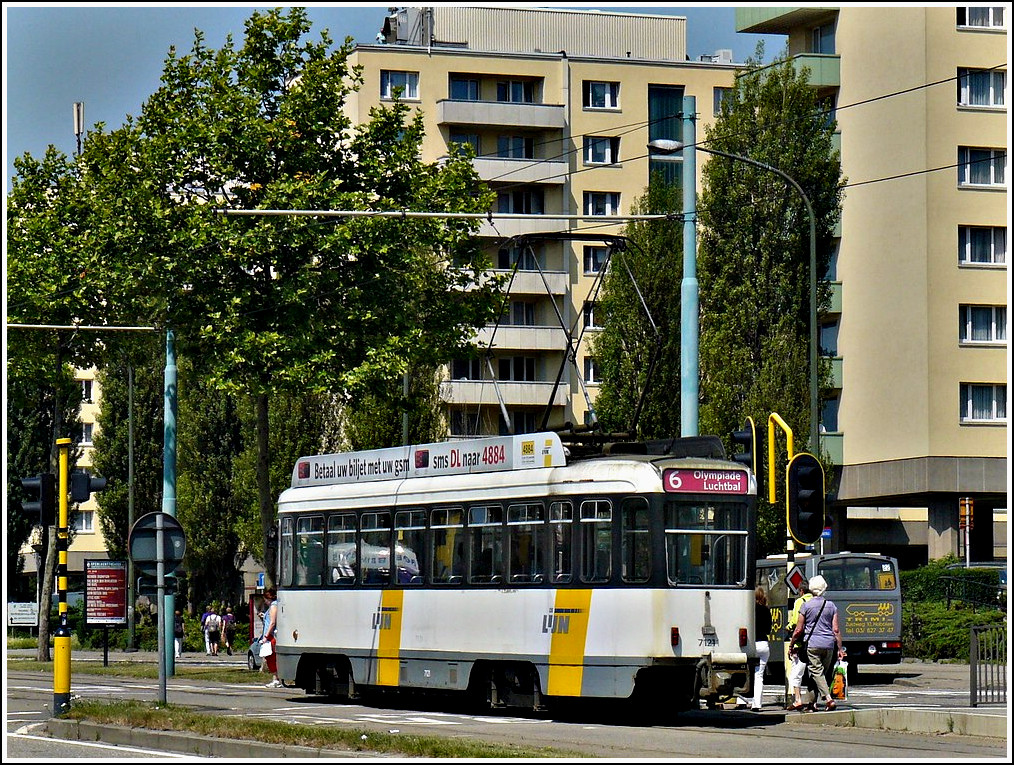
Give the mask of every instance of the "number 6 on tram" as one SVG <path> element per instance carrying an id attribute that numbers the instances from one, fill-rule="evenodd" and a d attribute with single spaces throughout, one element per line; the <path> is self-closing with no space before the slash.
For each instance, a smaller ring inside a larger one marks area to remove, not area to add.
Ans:
<path id="1" fill-rule="evenodd" d="M 557 433 L 544 432 L 299 458 L 290 487 L 279 497 L 279 542 L 277 660 L 280 677 L 312 694 L 355 698 L 361 691 L 405 689 L 464 692 L 484 706 L 542 708 L 556 698 L 633 698 L 656 710 L 684 710 L 749 691 L 754 656 L 753 603 L 757 480 L 743 465 L 727 460 L 719 438 L 707 437 L 606 445 L 593 455 L 570 457 Z"/>

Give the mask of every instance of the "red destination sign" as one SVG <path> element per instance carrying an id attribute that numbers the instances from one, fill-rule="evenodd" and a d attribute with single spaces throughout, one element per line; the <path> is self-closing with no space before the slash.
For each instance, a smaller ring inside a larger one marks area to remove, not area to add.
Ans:
<path id="1" fill-rule="evenodd" d="M 85 602 L 85 613 L 86 623 L 90 625 L 122 625 L 127 623 L 127 563 L 123 561 L 99 560 L 85 560 L 86 585 Z"/>
<path id="2" fill-rule="evenodd" d="M 746 471 L 729 470 L 693 469 L 680 468 L 663 470 L 663 486 L 665 492 L 674 493 L 737 494 L 747 494 L 749 489 L 748 475 Z"/>

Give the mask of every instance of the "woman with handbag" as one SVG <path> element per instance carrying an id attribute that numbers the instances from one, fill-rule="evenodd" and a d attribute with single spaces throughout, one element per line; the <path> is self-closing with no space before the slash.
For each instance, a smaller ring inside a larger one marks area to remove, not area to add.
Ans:
<path id="1" fill-rule="evenodd" d="M 825 702 L 824 711 L 833 711 L 836 707 L 828 685 L 828 679 L 835 658 L 843 658 L 842 637 L 839 628 L 838 611 L 834 603 L 823 597 L 828 585 L 822 576 L 818 575 L 809 580 L 809 589 L 813 597 L 802 606 L 795 629 L 789 643 L 790 652 L 801 637 L 806 645 L 806 658 L 810 675 L 817 687 L 817 693 Z M 817 708 L 815 703 L 808 707 L 813 711 Z"/>
<path id="2" fill-rule="evenodd" d="M 265 608 L 263 616 L 263 627 L 260 654 L 263 658 L 268 671 L 273 675 L 273 680 L 265 686 L 271 688 L 284 687 L 277 674 L 276 645 L 277 611 L 276 591 L 272 588 L 268 588 L 264 593 Z"/>

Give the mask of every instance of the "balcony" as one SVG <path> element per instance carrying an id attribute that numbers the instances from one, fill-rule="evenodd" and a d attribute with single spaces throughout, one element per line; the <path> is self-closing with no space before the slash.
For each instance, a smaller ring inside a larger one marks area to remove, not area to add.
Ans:
<path id="1" fill-rule="evenodd" d="M 567 348 L 567 342 L 564 330 L 558 327 L 548 326 L 529 326 L 501 325 L 496 328 L 495 337 L 492 327 L 482 328 L 476 335 L 476 341 L 481 347 L 490 346 L 490 341 L 493 341 L 491 347 L 498 350 L 519 349 L 525 351 L 553 351 L 564 352 Z"/>
<path id="2" fill-rule="evenodd" d="M 437 100 L 437 118 L 439 124 L 470 125 L 480 127 L 502 127 L 536 129 L 563 129 L 565 125 L 565 113 L 563 105 L 556 105 L 529 103 L 462 100 Z"/>
<path id="3" fill-rule="evenodd" d="M 555 295 L 566 295 L 568 290 L 568 276 L 567 272 L 549 271 L 523 271 L 519 270 L 514 276 L 511 286 L 511 295 L 546 295 L 548 286 L 548 294 Z M 500 271 L 498 273 L 510 273 Z"/>
<path id="4" fill-rule="evenodd" d="M 546 215 L 543 219 L 535 215 L 519 215 L 515 217 L 505 217 L 493 212 L 493 222 L 482 220 L 477 235 L 481 237 L 501 238 L 505 239 L 524 234 L 542 234 L 567 232 L 572 224 L 565 218 Z M 604 216 L 603 221 L 609 221 Z M 623 224 L 617 223 L 617 227 Z"/>
<path id="5" fill-rule="evenodd" d="M 563 184 L 569 171 L 568 162 L 556 160 L 522 159 L 486 157 L 478 157 L 473 160 L 473 166 L 481 179 L 488 182 L 519 183 L 526 184 L 530 183 Z"/>
<path id="6" fill-rule="evenodd" d="M 569 386 L 562 382 L 549 402 L 553 390 L 554 382 L 518 382 L 483 380 L 454 380 L 442 382 L 440 391 L 441 397 L 446 403 L 457 405 L 483 405 L 498 406 L 500 402 L 496 391 L 503 397 L 505 405 L 509 407 L 524 406 L 566 406 L 569 393 Z"/>
<path id="7" fill-rule="evenodd" d="M 840 56 L 832 54 L 803 53 L 791 57 L 791 61 L 795 71 L 800 72 L 804 67 L 810 69 L 809 85 L 815 88 L 820 96 L 840 87 Z M 755 72 L 763 73 L 767 67 L 762 67 Z M 778 64 L 770 64 L 774 66 Z"/>
<path id="8" fill-rule="evenodd" d="M 796 27 L 813 27 L 832 20 L 837 12 L 837 8 L 827 7 L 768 7 L 744 6 L 735 8 L 735 27 L 737 32 L 760 34 L 788 34 Z"/>

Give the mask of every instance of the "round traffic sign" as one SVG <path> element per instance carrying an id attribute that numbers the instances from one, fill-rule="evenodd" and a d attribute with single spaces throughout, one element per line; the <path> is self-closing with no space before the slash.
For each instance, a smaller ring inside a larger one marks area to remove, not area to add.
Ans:
<path id="1" fill-rule="evenodd" d="M 171 574 L 182 562 L 186 549 L 186 540 L 182 527 L 176 518 L 166 513 L 157 512 L 147 514 L 136 521 L 130 531 L 128 539 L 128 550 L 131 559 L 142 573 L 149 576 L 156 576 L 160 557 L 164 565 L 164 574 Z M 157 539 L 160 524 L 162 532 L 162 544 L 161 557 L 159 553 Z"/>

